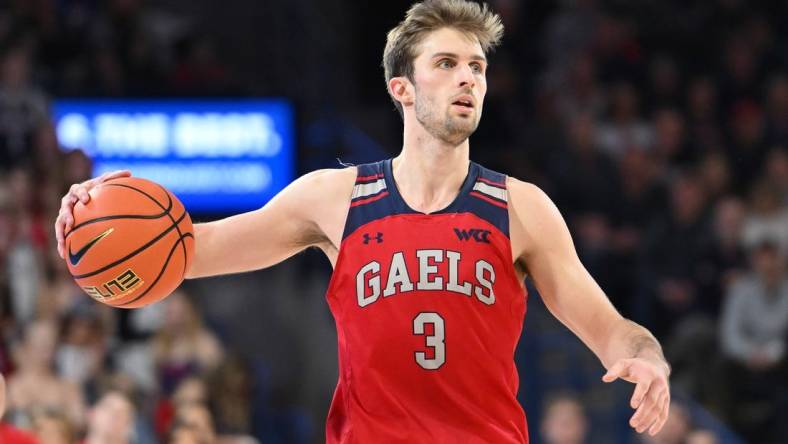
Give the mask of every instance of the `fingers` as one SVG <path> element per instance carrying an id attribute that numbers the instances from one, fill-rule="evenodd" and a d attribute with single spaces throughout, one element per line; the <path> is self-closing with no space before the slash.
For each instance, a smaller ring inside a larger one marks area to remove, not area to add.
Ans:
<path id="1" fill-rule="evenodd" d="M 670 401 L 670 394 L 667 389 L 662 399 L 662 403 L 658 417 L 656 421 L 649 430 L 649 434 L 652 436 L 656 435 L 662 428 L 667 421 L 669 415 Z"/>
<path id="2" fill-rule="evenodd" d="M 62 211 L 56 219 L 55 224 L 55 231 L 57 243 L 57 251 L 61 259 L 65 259 L 64 242 L 64 224 L 62 215 Z"/>
<path id="3" fill-rule="evenodd" d="M 77 200 L 76 196 L 70 192 L 62 198 L 60 210 L 55 222 L 55 232 L 56 236 L 58 253 L 60 257 L 65 259 L 65 247 L 64 243 L 65 237 L 65 232 L 72 227 L 74 222 L 72 212 L 73 206 Z"/>
<path id="4" fill-rule="evenodd" d="M 669 408 L 670 398 L 670 394 L 667 384 L 658 379 L 652 382 L 649 389 L 642 402 L 635 413 L 630 420 L 630 424 L 638 433 L 642 433 L 648 429 L 652 436 L 660 430 L 666 421 Z"/>
<path id="5" fill-rule="evenodd" d="M 89 188 L 84 185 L 77 185 L 72 191 L 78 200 L 84 204 L 85 204 L 90 200 L 90 196 L 88 192 Z"/>
<path id="6" fill-rule="evenodd" d="M 71 186 L 68 194 L 77 197 L 75 198 L 84 204 L 87 204 L 90 199 L 89 191 L 96 186 L 106 181 L 121 177 L 127 177 L 131 176 L 131 172 L 128 170 L 119 170 L 105 173 L 95 178 L 86 181 L 80 184 L 75 184 Z M 73 203 L 69 208 L 70 210 L 73 206 Z"/>
<path id="7" fill-rule="evenodd" d="M 614 364 L 601 379 L 605 382 L 612 382 L 619 378 L 626 378 L 629 374 L 629 367 L 631 364 L 631 360 L 627 359 L 621 359 Z"/>
<path id="8" fill-rule="evenodd" d="M 73 223 L 72 210 L 78 199 L 75 194 L 70 192 L 62 198 L 61 203 L 61 207 L 59 211 L 58 219 L 63 223 L 63 228 L 66 229 L 71 227 Z"/>
<path id="9" fill-rule="evenodd" d="M 636 410 L 630 420 L 630 425 L 640 434 L 647 430 L 652 436 L 659 432 L 667 420 L 670 402 L 669 386 L 666 373 L 654 363 L 635 358 L 621 359 L 612 365 L 602 379 L 606 382 L 612 382 L 619 378 L 637 384 L 629 404 Z"/>
<path id="10" fill-rule="evenodd" d="M 646 381 L 638 382 L 631 400 L 630 404 L 633 409 L 639 408 L 645 397 L 648 392 L 651 385 L 651 381 Z"/>
<path id="11" fill-rule="evenodd" d="M 132 173 L 128 170 L 115 170 L 117 171 L 108 172 L 99 177 L 100 180 L 99 183 L 109 180 L 121 177 L 130 177 Z"/>
<path id="12" fill-rule="evenodd" d="M 89 191 L 96 186 L 106 181 L 122 177 L 130 177 L 132 173 L 128 170 L 118 170 L 105 173 L 98 177 L 86 181 L 80 184 L 74 184 L 70 187 L 69 191 L 61 200 L 61 207 L 57 218 L 55 222 L 55 232 L 58 245 L 57 246 L 58 253 L 61 258 L 65 258 L 65 233 L 72 228 L 74 223 L 73 210 L 74 205 L 78 202 L 85 204 L 89 203 L 90 197 Z"/>
<path id="13" fill-rule="evenodd" d="M 639 433 L 641 433 L 654 423 L 658 419 L 661 408 L 660 401 L 662 395 L 653 390 L 652 389 L 648 394 L 644 401 L 637 410 L 630 420 L 630 425 Z"/>

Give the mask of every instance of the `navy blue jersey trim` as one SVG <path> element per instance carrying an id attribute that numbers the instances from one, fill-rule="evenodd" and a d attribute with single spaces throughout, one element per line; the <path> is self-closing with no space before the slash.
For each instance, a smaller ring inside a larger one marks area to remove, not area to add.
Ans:
<path id="1" fill-rule="evenodd" d="M 372 194 L 352 199 L 343 235 L 343 240 L 363 225 L 392 215 L 409 214 L 425 214 L 412 209 L 404 202 L 394 181 L 390 158 L 378 162 L 358 165 L 356 185 L 373 183 L 381 179 L 385 180 L 386 188 Z M 506 176 L 486 168 L 474 162 L 470 162 L 467 175 L 456 198 L 446 208 L 429 214 L 472 213 L 485 220 L 509 237 L 509 225 L 507 201 L 473 190 L 474 185 L 479 181 L 497 189 L 506 190 Z"/>

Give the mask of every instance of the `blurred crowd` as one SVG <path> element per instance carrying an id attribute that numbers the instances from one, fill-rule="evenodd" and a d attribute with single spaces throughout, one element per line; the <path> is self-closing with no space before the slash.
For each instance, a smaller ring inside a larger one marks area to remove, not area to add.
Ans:
<path id="1" fill-rule="evenodd" d="M 691 396 L 753 443 L 785 442 L 788 399 L 788 276 L 785 269 L 788 250 L 788 35 L 778 26 L 788 15 L 785 4 L 756 9 L 746 2 L 722 1 L 600 7 L 599 2 L 574 1 L 551 13 L 539 32 L 540 70 L 532 74 L 533 88 L 524 93 L 512 55 L 498 54 L 511 67 L 491 77 L 485 118 L 498 120 L 488 128 L 491 138 L 474 145 L 492 165 L 540 184 L 555 201 L 570 225 L 581 258 L 622 314 L 646 326 L 661 340 L 673 369 L 673 389 Z M 525 107 L 508 99 L 524 95 L 528 97 Z M 658 442 L 689 442 L 689 437 Z"/>
<path id="2" fill-rule="evenodd" d="M 622 314 L 648 327 L 660 340 L 673 367 L 673 388 L 752 443 L 784 443 L 788 413 L 788 274 L 788 33 L 778 26 L 788 18 L 788 7 L 766 1 L 759 10 L 740 0 L 638 3 L 583 0 L 532 2 L 490 1 L 508 29 L 503 45 L 492 57 L 483 121 L 472 141 L 472 158 L 490 167 L 538 184 L 553 198 L 569 224 L 582 260 Z M 0 432 L 12 426 L 42 443 L 254 443 L 266 437 L 254 412 L 264 410 L 251 363 L 204 322 L 199 307 L 185 290 L 143 310 L 113 310 L 93 302 L 76 287 L 54 248 L 52 224 L 67 186 L 91 177 L 91 161 L 78 151 L 61 152 L 49 116 L 49 99 L 60 96 L 228 95 L 254 90 L 237 82 L 213 41 L 182 16 L 153 9 L 140 0 L 91 1 L 17 0 L 0 9 L 0 366 L 8 385 L 8 407 Z M 573 444 L 587 443 L 591 428 L 584 411 L 590 401 L 576 394 L 556 393 L 546 401 L 541 424 L 531 424 L 534 442 Z M 646 444 L 721 443 L 716 433 L 694 426 L 694 408 L 676 402 L 665 430 L 656 437 L 637 438 Z M 364 63 L 364 70 L 375 78 L 379 106 L 389 106 L 377 64 Z M 394 153 L 399 135 L 380 143 Z M 342 103 L 340 107 L 362 109 L 366 104 Z M 387 118 L 399 125 L 393 110 Z"/>

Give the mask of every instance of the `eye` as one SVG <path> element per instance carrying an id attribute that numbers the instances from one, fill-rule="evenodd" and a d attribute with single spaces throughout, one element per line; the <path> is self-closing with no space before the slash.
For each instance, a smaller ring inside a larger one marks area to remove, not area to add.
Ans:
<path id="1" fill-rule="evenodd" d="M 454 62 L 452 60 L 448 59 L 443 59 L 439 61 L 438 66 L 441 68 L 447 69 L 452 67 L 454 66 Z"/>
<path id="2" fill-rule="evenodd" d="M 484 71 L 484 70 L 483 66 L 479 63 L 472 63 L 471 66 L 474 72 L 479 73 L 483 73 Z"/>

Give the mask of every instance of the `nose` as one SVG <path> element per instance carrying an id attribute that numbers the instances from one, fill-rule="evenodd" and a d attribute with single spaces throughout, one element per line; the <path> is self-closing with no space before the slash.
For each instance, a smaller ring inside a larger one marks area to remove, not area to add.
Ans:
<path id="1" fill-rule="evenodd" d="M 475 76 L 473 71 L 471 67 L 467 65 L 463 65 L 458 70 L 459 86 L 464 87 L 466 86 L 472 89 L 475 85 Z"/>

